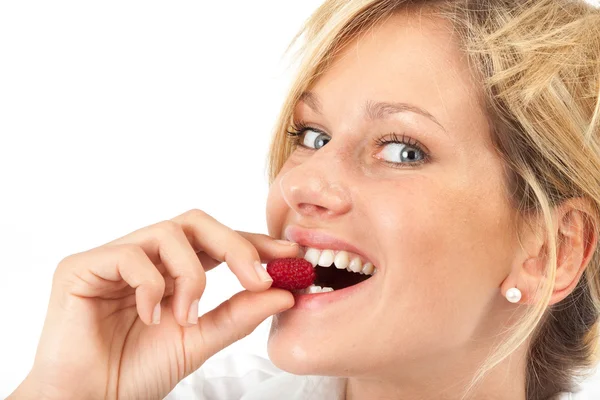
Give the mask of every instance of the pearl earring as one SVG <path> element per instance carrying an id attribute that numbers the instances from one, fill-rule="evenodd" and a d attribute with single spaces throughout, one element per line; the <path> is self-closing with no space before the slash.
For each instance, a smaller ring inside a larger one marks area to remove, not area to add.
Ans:
<path id="1" fill-rule="evenodd" d="M 509 302 L 514 303 L 518 303 L 521 298 L 522 295 L 520 290 L 517 287 L 509 289 L 506 293 L 505 296 Z"/>

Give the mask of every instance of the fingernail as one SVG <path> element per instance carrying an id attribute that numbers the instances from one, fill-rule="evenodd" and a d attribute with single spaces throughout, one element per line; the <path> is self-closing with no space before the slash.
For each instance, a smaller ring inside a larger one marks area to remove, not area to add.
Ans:
<path id="1" fill-rule="evenodd" d="M 277 240 L 275 241 L 283 245 L 294 246 L 298 246 L 298 244 L 297 243 L 285 240 Z"/>
<path id="2" fill-rule="evenodd" d="M 198 319 L 198 308 L 199 300 L 197 299 L 192 302 L 189 309 L 187 321 L 191 324 L 196 324 Z"/>
<path id="3" fill-rule="evenodd" d="M 160 323 L 161 311 L 161 306 L 159 302 L 154 308 L 153 310 L 152 319 L 152 324 L 158 324 Z"/>
<path id="4" fill-rule="evenodd" d="M 259 279 L 264 282 L 272 282 L 273 280 L 261 263 L 255 260 L 254 265 L 255 269 Z"/>

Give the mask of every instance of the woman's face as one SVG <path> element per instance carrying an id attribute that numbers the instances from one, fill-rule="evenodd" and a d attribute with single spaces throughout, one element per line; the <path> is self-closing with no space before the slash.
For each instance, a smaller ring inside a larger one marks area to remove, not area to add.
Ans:
<path id="1" fill-rule="evenodd" d="M 512 225 L 514 215 L 507 198 L 500 159 L 494 151 L 478 85 L 471 80 L 467 64 L 451 35 L 452 28 L 445 20 L 420 18 L 415 14 L 397 14 L 349 45 L 332 66 L 310 89 L 310 94 L 297 104 L 293 119 L 319 131 L 308 130 L 301 138 L 307 148 L 297 146 L 271 186 L 267 206 L 268 234 L 285 239 L 288 226 L 328 234 L 358 248 L 379 270 L 349 296 L 327 303 L 314 303 L 308 308 L 293 308 L 274 317 L 268 345 L 269 356 L 277 366 L 292 373 L 339 376 L 381 375 L 434 373 L 435 368 L 446 368 L 445 362 L 457 364 L 499 331 L 499 320 L 491 319 L 507 306 L 498 288 L 510 272 L 518 243 Z M 417 106 L 434 117 L 437 123 L 422 113 L 410 111 Z M 409 144 L 383 143 L 394 137 Z"/>

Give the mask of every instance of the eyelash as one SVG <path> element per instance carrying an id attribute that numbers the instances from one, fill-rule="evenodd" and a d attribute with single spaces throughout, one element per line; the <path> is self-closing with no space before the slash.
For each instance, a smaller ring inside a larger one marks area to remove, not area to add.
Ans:
<path id="1" fill-rule="evenodd" d="M 396 168 L 408 168 L 421 165 L 430 161 L 430 157 L 428 151 L 424 150 L 424 147 L 416 140 L 403 134 L 399 136 L 393 132 L 373 140 L 374 144 L 379 148 L 391 143 L 397 143 L 406 145 L 416 149 L 423 154 L 423 160 L 413 162 L 408 165 L 401 163 L 396 163 L 383 160 L 379 160 Z M 298 121 L 291 124 L 291 130 L 286 131 L 287 135 L 291 138 L 294 146 L 299 146 L 311 150 L 300 143 L 300 137 L 305 131 L 310 130 L 327 135 L 325 132 L 307 125 L 304 121 Z"/>

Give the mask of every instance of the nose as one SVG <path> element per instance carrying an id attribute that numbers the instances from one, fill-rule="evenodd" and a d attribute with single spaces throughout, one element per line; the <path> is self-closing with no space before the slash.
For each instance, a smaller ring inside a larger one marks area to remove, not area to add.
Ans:
<path id="1" fill-rule="evenodd" d="M 280 180 L 280 189 L 283 197 L 289 207 L 302 216 L 319 219 L 333 218 L 347 213 L 352 207 L 352 202 L 348 184 L 348 180 L 344 173 L 344 163 L 330 150 L 327 154 L 324 148 L 313 154 L 306 160 L 288 170 Z"/>

